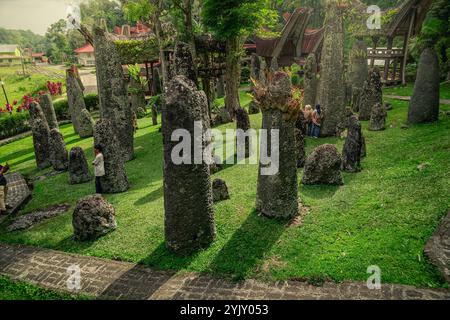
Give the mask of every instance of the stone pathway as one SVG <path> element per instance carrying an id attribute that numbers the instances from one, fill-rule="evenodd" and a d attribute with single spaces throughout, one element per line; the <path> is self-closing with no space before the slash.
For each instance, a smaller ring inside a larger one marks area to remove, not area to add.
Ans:
<path id="1" fill-rule="evenodd" d="M 238 283 L 234 283 L 227 280 L 192 273 L 186 274 L 177 274 L 173 272 L 151 270 L 140 265 L 129 263 L 76 255 L 26 246 L 0 244 L 0 274 L 14 279 L 29 282 L 47 288 L 60 291 L 84 293 L 102 299 L 175 299 L 226 300 L 230 299 L 249 300 L 280 300 L 323 299 L 440 299 L 450 300 L 450 290 L 442 289 L 418 289 L 410 286 L 400 285 L 382 285 L 381 290 L 369 290 L 364 283 L 347 282 L 339 284 L 326 282 L 322 287 L 313 286 L 305 282 L 287 281 L 272 283 L 265 283 L 253 280 Z M 67 284 L 69 279 L 74 277 L 72 272 L 79 268 L 81 276 L 80 287 L 79 291 L 69 291 Z"/>
<path id="2" fill-rule="evenodd" d="M 410 101 L 412 97 L 408 96 L 390 95 L 384 95 L 385 98 L 393 99 L 397 100 L 406 101 Z M 450 105 L 450 100 L 445 99 L 441 99 L 440 102 L 440 104 Z"/>
<path id="3" fill-rule="evenodd" d="M 11 209 L 7 209 L 7 214 L 14 214 L 19 211 L 21 207 L 22 207 L 31 199 L 32 195 L 27 183 L 23 177 L 20 173 L 16 172 L 11 174 L 6 174 L 5 177 L 7 181 L 7 188 L 8 186 L 7 194 L 6 203 Z"/>

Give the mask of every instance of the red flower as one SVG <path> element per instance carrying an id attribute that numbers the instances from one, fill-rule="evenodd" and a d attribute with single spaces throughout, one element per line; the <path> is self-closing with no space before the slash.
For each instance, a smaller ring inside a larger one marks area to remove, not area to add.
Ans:
<path id="1" fill-rule="evenodd" d="M 18 102 L 17 100 L 14 100 L 13 103 L 14 106 L 16 106 Z"/>

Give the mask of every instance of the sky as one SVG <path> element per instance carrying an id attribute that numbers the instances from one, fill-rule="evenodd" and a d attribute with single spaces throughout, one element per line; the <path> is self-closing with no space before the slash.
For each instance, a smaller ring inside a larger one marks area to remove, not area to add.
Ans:
<path id="1" fill-rule="evenodd" d="M 0 0 L 0 26 L 7 29 L 30 30 L 37 34 L 44 35 L 50 25 L 60 19 L 67 17 L 67 7 L 72 4 L 76 4 L 83 0 Z"/>

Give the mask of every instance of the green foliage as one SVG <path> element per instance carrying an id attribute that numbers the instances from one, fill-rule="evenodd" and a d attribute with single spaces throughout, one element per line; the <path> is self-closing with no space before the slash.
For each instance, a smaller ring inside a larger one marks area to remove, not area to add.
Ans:
<path id="1" fill-rule="evenodd" d="M 35 34 L 29 30 L 25 31 L 23 30 L 9 30 L 4 28 L 0 28 L 0 43 L 7 44 L 17 44 L 21 47 L 24 48 L 30 47 L 34 49 L 32 50 L 35 52 L 45 51 L 45 44 L 44 37 L 40 35 Z"/>
<path id="2" fill-rule="evenodd" d="M 121 57 L 124 64 L 129 64 L 142 63 L 148 61 L 157 60 L 159 57 L 158 45 L 155 38 L 150 38 L 145 41 L 135 40 L 120 40 L 115 42 L 116 47 Z"/>
<path id="3" fill-rule="evenodd" d="M 91 94 L 86 94 L 84 97 L 84 99 L 86 107 L 87 110 L 92 111 L 98 109 L 99 103 L 99 98 L 98 94 L 94 93 L 89 93 Z"/>
<path id="4" fill-rule="evenodd" d="M 68 100 L 66 99 L 61 99 L 57 101 L 56 101 L 53 103 L 57 119 L 60 121 L 65 120 L 69 120 L 70 118 Z"/>
<path id="5" fill-rule="evenodd" d="M 247 66 L 245 66 L 241 68 L 241 84 L 249 83 L 250 81 L 250 76 L 251 72 L 249 67 Z"/>
<path id="6" fill-rule="evenodd" d="M 101 19 L 105 19 L 105 20 L 110 31 L 116 26 L 121 26 L 126 23 L 126 21 L 122 7 L 122 3 L 118 1 L 114 0 L 91 0 L 87 1 L 83 1 L 80 5 L 81 17 L 82 23 L 90 25 L 94 25 L 98 24 Z"/>
<path id="7" fill-rule="evenodd" d="M 29 118 L 29 112 L 22 112 L 20 113 L 13 113 L 12 115 L 6 114 L 0 117 L 0 139 L 5 139 L 30 130 L 30 127 L 28 122 Z"/>
<path id="8" fill-rule="evenodd" d="M 219 39 L 226 39 L 235 38 L 252 32 L 258 29 L 264 22 L 264 13 L 267 13 L 267 10 L 263 10 L 265 1 L 261 0 L 204 0 L 203 5 L 203 22 L 207 28 L 213 32 Z"/>

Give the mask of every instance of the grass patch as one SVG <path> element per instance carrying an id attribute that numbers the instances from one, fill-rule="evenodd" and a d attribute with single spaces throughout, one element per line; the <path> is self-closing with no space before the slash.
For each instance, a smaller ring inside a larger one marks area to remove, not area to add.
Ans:
<path id="1" fill-rule="evenodd" d="M 404 86 L 400 86 L 385 88 L 384 90 L 384 94 L 388 95 L 407 96 L 412 96 L 414 87 L 414 83 L 408 83 L 408 84 Z M 442 83 L 440 86 L 440 98 L 443 99 L 450 99 L 450 82 L 449 81 Z"/>
<path id="2" fill-rule="evenodd" d="M 5 231 L 6 223 L 0 227 L 0 241 L 32 245 L 86 255 L 118 259 L 143 264 L 156 269 L 203 272 L 229 277 L 237 280 L 251 277 L 266 280 L 273 280 L 306 278 L 314 282 L 320 279 L 367 281 L 366 269 L 374 264 L 381 268 L 383 282 L 414 285 L 424 287 L 444 287 L 444 281 L 431 264 L 423 257 L 423 247 L 449 209 L 450 173 L 450 117 L 442 116 L 438 123 L 412 126 L 407 131 L 400 128 L 406 118 L 408 103 L 392 100 L 394 109 L 389 112 L 388 129 L 383 132 L 369 132 L 365 121 L 363 127 L 367 142 L 368 156 L 362 163 L 364 170 L 357 174 L 344 174 L 345 185 L 341 187 L 311 186 L 299 186 L 299 196 L 310 209 L 301 226 L 287 227 L 286 221 L 270 220 L 259 216 L 255 211 L 257 165 L 240 165 L 228 166 L 214 176 L 224 179 L 230 188 L 231 199 L 215 205 L 217 239 L 211 247 L 191 257 L 180 258 L 167 251 L 164 244 L 163 169 L 162 137 L 157 127 L 151 126 L 148 118 L 139 120 L 140 129 L 135 136 L 136 159 L 126 164 L 127 173 L 132 185 L 128 193 L 106 196 L 115 207 L 118 225 L 117 230 L 94 242 L 77 243 L 72 240 L 71 212 L 44 222 L 27 231 L 9 233 Z M 25 208 L 24 212 L 65 202 L 74 205 L 77 199 L 94 192 L 94 182 L 76 186 L 68 186 L 68 175 L 65 173 L 36 183 L 32 202 Z M 14 171 L 18 170 L 32 176 L 38 174 L 35 168 L 32 141 L 30 137 L 0 147 L 0 162 L 9 161 Z M 61 128 L 68 147 L 79 146 L 86 151 L 88 161 L 92 161 L 92 139 L 79 139 L 69 124 Z M 307 153 L 320 144 L 331 143 L 342 149 L 344 140 L 334 138 L 307 140 Z M 261 114 L 250 116 L 253 128 L 260 128 Z M 416 167 L 422 163 L 429 163 L 421 172 Z M 229 124 L 219 127 L 223 130 L 236 126 Z M 302 175 L 301 169 L 298 173 L 299 180 Z"/>
<path id="3" fill-rule="evenodd" d="M 5 83 L 5 89 L 6 89 L 9 101 L 12 105 L 13 100 L 18 100 L 19 104 L 24 95 L 42 90 L 47 91 L 46 82 L 48 81 L 59 82 L 57 81 L 66 82 L 59 79 L 54 79 L 54 77 L 50 77 L 43 74 L 37 73 L 31 73 L 29 77 L 25 77 L 21 74 L 16 74 L 22 70 L 21 66 L 14 66 L 12 67 L 0 67 L 0 77 Z M 3 91 L 0 91 L 0 107 L 3 108 L 6 104 L 6 100 L 3 94 Z M 56 69 L 51 69 L 53 73 Z M 64 75 L 63 71 L 60 72 Z"/>
<path id="4" fill-rule="evenodd" d="M 46 289 L 41 288 L 37 286 L 20 281 L 13 281 L 6 277 L 0 276 L 0 300 L 87 300 L 92 298 L 85 295 L 74 295 L 62 293 Z"/>

